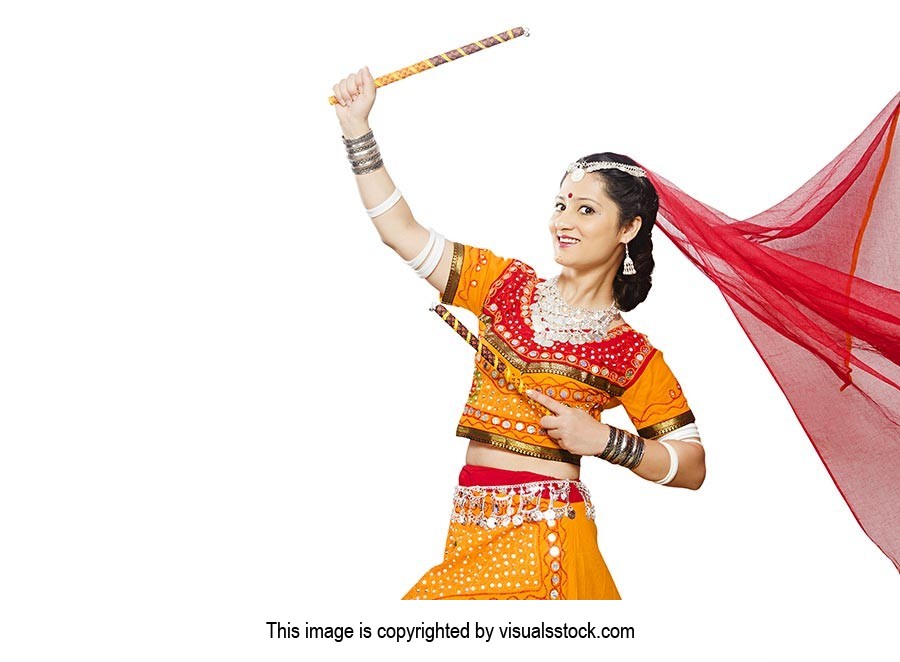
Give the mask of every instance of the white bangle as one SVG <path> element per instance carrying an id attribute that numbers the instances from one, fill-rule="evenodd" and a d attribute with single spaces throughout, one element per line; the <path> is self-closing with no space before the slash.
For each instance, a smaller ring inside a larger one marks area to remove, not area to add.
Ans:
<path id="1" fill-rule="evenodd" d="M 367 214 L 372 218 L 374 218 L 384 213 L 393 207 L 399 200 L 402 194 L 396 186 L 393 193 L 382 203 L 371 209 L 366 209 Z"/>
<path id="2" fill-rule="evenodd" d="M 415 270 L 419 269 L 426 259 L 436 240 L 437 235 L 431 227 L 429 230 L 429 235 L 425 245 L 422 249 L 413 259 L 406 261 L 406 264 Z"/>
<path id="3" fill-rule="evenodd" d="M 702 444 L 699 431 L 695 423 L 691 423 L 681 427 L 658 438 L 657 441 L 661 441 L 665 440 L 670 441 L 681 441 Z"/>
<path id="4" fill-rule="evenodd" d="M 406 264 L 412 268 L 419 277 L 426 278 L 434 271 L 443 253 L 445 242 L 445 238 L 429 227 L 429 235 L 425 245 L 419 253 L 412 259 L 406 261 Z"/>
<path id="5" fill-rule="evenodd" d="M 677 474 L 679 461 L 677 453 L 673 447 L 668 443 L 664 441 L 658 442 L 667 448 L 670 460 L 670 466 L 667 474 L 662 479 L 655 481 L 658 484 L 665 485 L 672 481 Z"/>
<path id="6" fill-rule="evenodd" d="M 445 238 L 441 235 L 436 233 L 436 241 L 433 249 L 428 258 L 422 266 L 416 270 L 416 274 L 423 278 L 427 278 L 435 269 L 443 253 L 445 242 Z"/>

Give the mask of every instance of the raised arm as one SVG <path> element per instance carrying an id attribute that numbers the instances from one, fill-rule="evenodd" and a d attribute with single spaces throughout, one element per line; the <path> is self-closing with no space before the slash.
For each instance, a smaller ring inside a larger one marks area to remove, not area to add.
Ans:
<path id="1" fill-rule="evenodd" d="M 375 100 L 376 89 L 372 75 L 366 67 L 338 82 L 333 88 L 338 103 L 334 106 L 345 141 L 359 138 L 370 132 L 368 117 Z M 382 241 L 406 261 L 412 260 L 421 254 L 429 239 L 429 230 L 417 222 L 403 196 L 386 211 L 375 216 L 372 221 Z M 354 175 L 362 202 L 367 210 L 376 208 L 390 198 L 396 187 L 386 168 L 382 165 L 369 172 Z M 448 240 L 435 267 L 427 276 L 427 281 L 442 293 L 449 275 L 453 244 Z M 360 156 L 352 153 L 355 147 L 349 146 L 347 158 L 360 160 Z M 377 147 L 366 149 L 363 158 L 377 152 Z M 373 139 L 359 143 L 360 147 L 373 143 Z M 377 166 L 377 160 L 371 166 Z"/>

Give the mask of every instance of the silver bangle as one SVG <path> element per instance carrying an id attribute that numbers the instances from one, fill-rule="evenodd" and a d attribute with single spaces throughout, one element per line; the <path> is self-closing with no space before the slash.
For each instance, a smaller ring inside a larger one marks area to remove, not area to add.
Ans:
<path id="1" fill-rule="evenodd" d="M 357 175 L 367 174 L 383 167 L 383 159 L 371 128 L 366 134 L 352 139 L 342 137 L 353 172 Z"/>
<path id="2" fill-rule="evenodd" d="M 619 464 L 627 451 L 627 439 L 624 434 L 623 430 L 617 428 L 616 439 L 617 437 L 617 446 L 616 450 L 608 459 L 609 462 L 613 464 Z"/>
<path id="3" fill-rule="evenodd" d="M 645 443 L 643 439 L 640 439 L 640 449 L 636 459 L 633 464 L 628 469 L 635 469 L 640 465 L 642 461 L 645 448 Z"/>
<path id="4" fill-rule="evenodd" d="M 351 168 L 363 168 L 368 166 L 382 159 L 381 154 L 377 154 L 370 157 L 354 161 L 351 161 Z"/>
<path id="5" fill-rule="evenodd" d="M 367 155 L 362 158 L 358 159 L 354 159 L 350 160 L 351 166 L 354 167 L 364 167 L 369 164 L 373 163 L 381 158 L 381 154 L 377 152 L 370 155 Z"/>
<path id="6" fill-rule="evenodd" d="M 380 150 L 377 145 L 373 145 L 372 147 L 352 153 L 348 152 L 347 155 L 348 160 L 352 161 L 366 158 L 370 156 L 379 154 Z"/>
<path id="7" fill-rule="evenodd" d="M 367 141 L 365 140 L 373 139 L 374 136 L 372 128 L 368 132 L 362 135 L 355 138 L 349 139 L 343 136 L 342 135 L 342 139 L 345 145 L 348 146 L 359 145 L 357 144 Z"/>
<path id="8" fill-rule="evenodd" d="M 622 464 L 623 467 L 631 469 L 635 468 L 640 462 L 642 458 L 644 449 L 644 440 L 634 435 L 630 435 L 632 443 L 631 451 L 626 459 Z"/>
<path id="9" fill-rule="evenodd" d="M 363 168 L 353 168 L 354 174 L 360 175 L 369 173 L 379 169 L 383 167 L 383 162 L 380 158 L 377 162 L 370 166 Z"/>
<path id="10" fill-rule="evenodd" d="M 614 451 L 615 447 L 616 431 L 618 429 L 612 426 L 608 426 L 609 428 L 609 434 L 606 445 L 601 453 L 596 455 L 599 459 L 607 460 L 610 454 Z"/>
<path id="11" fill-rule="evenodd" d="M 371 150 L 377 150 L 378 146 L 376 141 L 374 139 L 364 144 L 361 144 L 357 146 L 351 148 L 347 148 L 346 151 L 349 156 L 355 155 L 361 153 Z"/>
<path id="12" fill-rule="evenodd" d="M 636 467 L 642 460 L 644 449 L 644 440 L 638 436 L 614 426 L 610 426 L 610 433 L 606 448 L 596 457 L 630 469 Z"/>

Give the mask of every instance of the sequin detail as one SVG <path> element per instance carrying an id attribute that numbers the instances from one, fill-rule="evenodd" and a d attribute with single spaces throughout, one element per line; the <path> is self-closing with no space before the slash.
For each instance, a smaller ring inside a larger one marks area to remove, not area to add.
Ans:
<path id="1" fill-rule="evenodd" d="M 584 496 L 586 517 L 594 519 L 594 511 L 587 488 L 579 481 L 562 481 L 539 481 L 508 486 L 484 487 L 457 486 L 454 496 L 454 504 L 451 520 L 461 524 L 471 524 L 487 529 L 520 525 L 523 521 L 552 521 L 575 513 L 569 501 L 570 492 L 573 486 Z M 558 540 L 557 534 L 551 533 L 547 540 L 552 544 Z"/>
<path id="2" fill-rule="evenodd" d="M 565 565 L 567 530 L 561 523 L 573 506 L 568 500 L 577 488 L 585 501 L 576 504 L 586 517 L 594 519 L 594 511 L 587 488 L 580 481 L 547 480 L 503 486 L 458 486 L 455 492 L 443 562 L 424 575 L 407 594 L 408 599 L 512 598 L 521 599 L 565 599 L 568 574 Z"/>

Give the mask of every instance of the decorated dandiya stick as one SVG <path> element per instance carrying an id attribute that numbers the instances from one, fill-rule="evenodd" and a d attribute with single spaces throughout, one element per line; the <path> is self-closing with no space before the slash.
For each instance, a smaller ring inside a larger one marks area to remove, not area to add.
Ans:
<path id="1" fill-rule="evenodd" d="M 443 64 L 486 49 L 521 36 L 529 36 L 528 28 L 517 27 L 508 30 L 429 58 L 379 77 L 375 79 L 375 88 L 381 87 Z M 338 103 L 336 97 L 332 95 L 328 98 L 331 105 Z"/>
<path id="2" fill-rule="evenodd" d="M 481 343 L 479 338 L 474 334 L 448 310 L 441 304 L 436 304 L 430 308 L 452 328 L 462 338 L 487 360 L 497 367 L 499 360 L 493 352 L 486 346 Z"/>
<path id="3" fill-rule="evenodd" d="M 441 304 L 436 304 L 430 308 L 452 328 L 462 338 L 476 350 L 476 354 L 491 364 L 497 371 L 502 370 L 505 378 L 508 382 L 514 385 L 517 391 L 524 394 L 526 389 L 522 382 L 521 373 L 505 361 L 477 336 L 473 333 L 448 310 Z M 535 401 L 531 400 L 532 405 L 548 413 L 553 414 L 550 410 Z"/>

